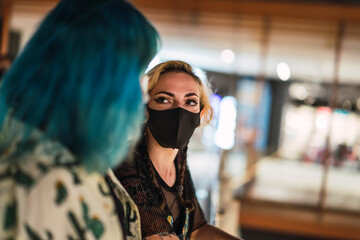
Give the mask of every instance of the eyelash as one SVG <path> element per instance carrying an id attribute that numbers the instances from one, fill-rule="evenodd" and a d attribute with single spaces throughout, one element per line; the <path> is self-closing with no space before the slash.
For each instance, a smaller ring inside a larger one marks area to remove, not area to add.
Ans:
<path id="1" fill-rule="evenodd" d="M 155 99 L 155 103 L 156 102 L 160 104 L 164 104 L 171 103 L 171 101 L 165 97 L 159 97 Z M 198 101 L 197 101 L 193 99 L 188 99 L 190 100 L 186 100 L 186 104 L 192 107 L 194 107 L 198 105 L 199 104 Z M 168 102 L 165 102 L 166 101 Z"/>
<path id="2" fill-rule="evenodd" d="M 191 106 L 197 106 L 198 104 L 198 102 L 194 100 L 187 100 L 186 103 L 187 104 Z M 191 105 L 191 103 L 194 103 L 194 105 Z"/>
<path id="3" fill-rule="evenodd" d="M 170 103 L 172 102 L 168 99 L 164 97 L 160 97 L 156 99 L 155 98 L 155 102 L 160 103 L 158 104 L 163 104 Z M 195 100 L 191 99 L 189 100 L 187 100 L 186 103 L 187 105 L 192 106 L 197 106 L 198 104 L 199 103 Z M 165 102 L 166 101 L 168 102 Z"/>
<path id="4" fill-rule="evenodd" d="M 164 97 L 160 97 L 154 100 L 158 103 L 164 103 L 165 100 L 169 102 L 170 102 L 170 100 Z"/>

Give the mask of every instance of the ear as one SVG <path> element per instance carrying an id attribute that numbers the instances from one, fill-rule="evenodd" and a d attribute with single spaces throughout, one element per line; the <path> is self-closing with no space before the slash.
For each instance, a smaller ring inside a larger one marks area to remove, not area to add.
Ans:
<path id="1" fill-rule="evenodd" d="M 201 121 L 204 113 L 204 109 L 202 109 L 200 113 L 200 123 L 198 127 L 202 126 L 201 125 Z"/>

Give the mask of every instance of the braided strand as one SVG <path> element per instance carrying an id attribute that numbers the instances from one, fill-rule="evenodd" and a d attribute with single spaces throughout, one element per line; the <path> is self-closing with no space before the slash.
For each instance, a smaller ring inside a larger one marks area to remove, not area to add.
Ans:
<path id="1" fill-rule="evenodd" d="M 178 154 L 179 158 L 178 160 L 181 162 L 180 177 L 180 183 L 178 187 L 178 191 L 177 198 L 180 204 L 183 208 L 187 208 L 191 211 L 194 210 L 194 205 L 192 201 L 190 200 L 185 200 L 183 197 L 184 180 L 186 171 L 187 163 L 187 154 L 188 146 L 184 147 L 186 148 L 181 149 L 179 155 Z"/>
<path id="2" fill-rule="evenodd" d="M 155 171 L 150 159 L 146 144 L 146 139 L 144 136 L 139 145 L 139 151 L 145 161 L 147 168 L 148 166 L 150 177 L 153 183 L 156 187 L 156 188 L 161 189 L 157 182 L 156 177 Z M 164 200 L 162 196 L 161 198 L 157 197 L 161 204 L 160 207 L 163 211 L 165 209 L 165 205 L 166 203 L 165 198 Z"/>

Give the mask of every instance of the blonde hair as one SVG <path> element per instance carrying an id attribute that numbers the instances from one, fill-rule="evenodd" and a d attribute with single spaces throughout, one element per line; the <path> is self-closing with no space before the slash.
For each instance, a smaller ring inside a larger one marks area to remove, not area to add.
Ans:
<path id="1" fill-rule="evenodd" d="M 209 86 L 203 84 L 199 77 L 194 73 L 193 67 L 189 64 L 185 62 L 178 60 L 172 60 L 174 61 L 169 61 L 161 63 L 157 65 L 148 72 L 147 75 L 149 77 L 148 90 L 149 93 L 155 86 L 162 75 L 166 73 L 173 72 L 178 72 L 185 73 L 189 75 L 198 83 L 200 92 L 200 108 L 202 112 L 202 125 L 207 125 L 211 120 L 213 116 L 213 110 L 210 104 L 210 99 L 209 97 L 211 93 Z"/>

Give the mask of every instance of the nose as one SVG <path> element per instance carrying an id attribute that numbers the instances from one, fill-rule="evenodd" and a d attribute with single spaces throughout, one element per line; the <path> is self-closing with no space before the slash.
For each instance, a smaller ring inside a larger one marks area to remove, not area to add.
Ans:
<path id="1" fill-rule="evenodd" d="M 174 101 L 173 108 L 177 108 L 182 107 L 182 106 L 180 101 Z"/>

